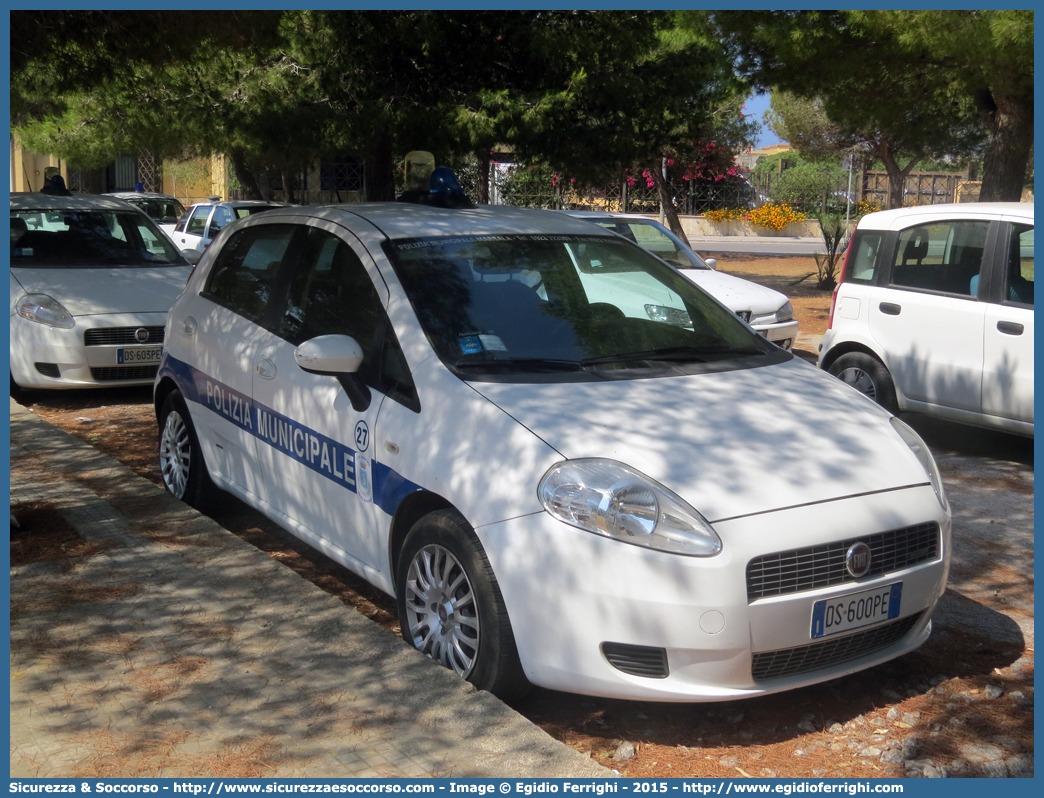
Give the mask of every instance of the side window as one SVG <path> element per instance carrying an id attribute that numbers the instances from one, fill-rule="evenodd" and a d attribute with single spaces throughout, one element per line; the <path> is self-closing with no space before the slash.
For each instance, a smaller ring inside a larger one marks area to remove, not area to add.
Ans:
<path id="1" fill-rule="evenodd" d="M 365 355 L 357 375 L 368 385 L 390 395 L 415 396 L 408 368 L 389 324 L 378 293 L 359 258 L 347 243 L 333 234 L 312 227 L 309 234 L 301 264 L 291 283 L 285 312 L 278 332 L 294 345 L 321 335 L 338 334 L 351 336 L 358 342 Z"/>
<path id="2" fill-rule="evenodd" d="M 276 224 L 252 227 L 238 232 L 222 248 L 203 293 L 208 298 L 256 322 L 264 316 L 275 276 L 292 238 L 298 227 L 294 225 Z"/>
<path id="3" fill-rule="evenodd" d="M 989 224 L 987 221 L 957 221 L 933 223 L 901 231 L 890 283 L 895 286 L 972 297 L 976 295 L 978 281 Z"/>
<path id="4" fill-rule="evenodd" d="M 1005 291 L 1005 301 L 1033 306 L 1034 302 L 1034 228 L 1027 225 L 1013 225 L 1009 249 L 1009 255 Z"/>
<path id="5" fill-rule="evenodd" d="M 196 235 L 202 236 L 204 232 L 207 218 L 210 212 L 212 206 L 198 206 L 193 212 L 187 223 L 186 233 Z"/>
<path id="6" fill-rule="evenodd" d="M 884 235 L 882 232 L 857 230 L 854 236 L 845 269 L 844 282 L 872 283 L 875 279 L 877 271 L 879 253 Z"/>
<path id="7" fill-rule="evenodd" d="M 215 208 L 213 215 L 210 222 L 208 237 L 211 238 L 215 237 L 220 230 L 225 226 L 235 220 L 232 210 L 226 207 L 220 206 Z"/>

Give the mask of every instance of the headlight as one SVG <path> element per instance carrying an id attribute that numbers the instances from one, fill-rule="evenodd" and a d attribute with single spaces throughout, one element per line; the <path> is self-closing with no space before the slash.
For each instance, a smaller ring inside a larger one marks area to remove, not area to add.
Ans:
<path id="1" fill-rule="evenodd" d="M 899 435 L 915 455 L 928 475 L 933 489 L 943 509 L 949 513 L 949 507 L 935 460 L 927 446 L 915 431 L 896 417 L 892 417 L 890 421 Z"/>
<path id="2" fill-rule="evenodd" d="M 776 322 L 790 321 L 793 317 L 793 308 L 792 303 L 788 300 L 785 304 L 778 309 L 775 314 L 775 318 Z"/>
<path id="3" fill-rule="evenodd" d="M 628 543 L 670 553 L 702 557 L 714 556 L 722 550 L 721 540 L 706 519 L 677 495 L 640 473 L 618 462 L 602 459 L 579 459 L 560 463 L 552 467 L 538 485 L 538 496 L 545 509 L 558 520 L 589 532 Z"/>
<path id="4" fill-rule="evenodd" d="M 692 326 L 692 322 L 688 312 L 682 309 L 652 304 L 647 304 L 644 306 L 648 317 L 652 320 L 680 326 Z"/>
<path id="5" fill-rule="evenodd" d="M 74 318 L 60 302 L 46 294 L 28 294 L 18 304 L 18 314 L 23 318 L 52 327 L 68 329 L 75 327 Z"/>

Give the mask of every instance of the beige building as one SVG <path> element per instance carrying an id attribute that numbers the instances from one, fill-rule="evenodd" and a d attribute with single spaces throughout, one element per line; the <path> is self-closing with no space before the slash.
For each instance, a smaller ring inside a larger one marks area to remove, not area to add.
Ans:
<path id="1" fill-rule="evenodd" d="M 213 196 L 229 199 L 241 198 L 226 156 L 218 154 L 203 158 L 195 157 L 182 160 L 166 159 L 158 164 L 148 151 L 118 156 L 111 164 L 99 169 L 79 169 L 52 155 L 32 153 L 11 135 L 10 192 L 38 191 L 43 187 L 44 170 L 52 165 L 58 167 L 68 188 L 75 193 L 98 194 L 119 191 L 134 191 L 140 182 L 144 191 L 165 193 L 175 197 L 186 206 Z M 293 201 L 306 203 L 362 201 L 365 194 L 362 163 L 350 156 L 321 161 L 293 178 Z M 261 175 L 262 184 L 274 200 L 284 200 L 288 197 L 279 177 Z"/>

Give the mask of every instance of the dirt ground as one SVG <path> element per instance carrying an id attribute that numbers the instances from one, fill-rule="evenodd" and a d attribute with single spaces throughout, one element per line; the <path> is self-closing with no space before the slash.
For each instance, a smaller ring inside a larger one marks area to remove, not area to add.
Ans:
<path id="1" fill-rule="evenodd" d="M 903 761 L 924 760 L 974 774 L 984 742 L 1007 757 L 1033 751 L 1033 650 L 951 631 L 936 635 L 919 651 L 875 669 L 820 685 L 775 696 L 714 704 L 659 704 L 608 700 L 538 690 L 514 708 L 563 742 L 630 777 L 704 776 L 865 777 L 904 776 Z M 63 392 L 29 395 L 21 400 L 33 411 L 120 461 L 156 484 L 161 484 L 156 463 L 157 426 L 151 404 L 151 390 L 147 389 Z M 394 633 L 399 633 L 394 601 L 232 498 L 214 520 Z M 831 292 L 815 288 L 815 262 L 810 258 L 751 258 L 718 255 L 719 269 L 770 286 L 790 296 L 800 323 L 799 355 L 815 362 L 815 337 L 825 332 Z M 63 532 L 55 537 L 61 547 L 74 545 Z M 26 545 L 12 537 L 12 549 Z"/>

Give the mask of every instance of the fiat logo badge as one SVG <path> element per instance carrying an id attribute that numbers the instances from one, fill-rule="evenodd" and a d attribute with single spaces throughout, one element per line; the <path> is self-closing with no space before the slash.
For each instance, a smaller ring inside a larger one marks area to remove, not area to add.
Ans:
<path id="1" fill-rule="evenodd" d="M 857 542 L 848 549 L 845 559 L 845 565 L 847 570 L 853 577 L 858 578 L 863 576 L 869 571 L 871 563 L 871 551 L 868 545 L 862 542 Z"/>
<path id="2" fill-rule="evenodd" d="M 138 328 L 134 333 L 135 340 L 139 343 L 146 343 L 149 339 L 150 335 L 148 330 L 145 328 Z"/>

